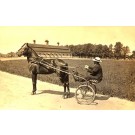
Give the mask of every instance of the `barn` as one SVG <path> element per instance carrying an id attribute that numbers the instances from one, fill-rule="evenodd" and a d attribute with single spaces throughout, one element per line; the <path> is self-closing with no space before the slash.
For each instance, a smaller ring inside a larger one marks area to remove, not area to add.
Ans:
<path id="1" fill-rule="evenodd" d="M 33 40 L 33 43 L 28 43 L 26 44 L 30 47 L 40 56 L 48 58 L 64 58 L 73 56 L 71 54 L 71 53 L 70 49 L 66 46 L 62 46 L 58 44 L 60 43 L 58 41 L 56 45 L 49 45 L 49 41 L 48 40 L 44 41 L 47 43 L 43 44 L 37 44 L 35 40 Z"/>

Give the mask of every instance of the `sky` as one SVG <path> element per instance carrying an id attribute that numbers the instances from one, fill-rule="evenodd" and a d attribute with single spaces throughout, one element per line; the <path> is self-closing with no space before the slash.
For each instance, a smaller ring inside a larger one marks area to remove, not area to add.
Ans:
<path id="1" fill-rule="evenodd" d="M 45 40 L 49 40 L 49 44 L 52 45 L 57 45 L 57 42 L 60 42 L 60 45 L 69 45 L 74 44 L 72 45 L 88 43 L 99 44 L 108 45 L 112 44 L 115 45 L 115 43 L 120 41 L 124 46 L 129 46 L 131 51 L 135 49 L 135 26 L 0 26 L 0 53 L 7 53 L 12 51 L 16 52 L 25 42 L 32 43 L 35 39 L 37 44 L 45 44 Z"/>

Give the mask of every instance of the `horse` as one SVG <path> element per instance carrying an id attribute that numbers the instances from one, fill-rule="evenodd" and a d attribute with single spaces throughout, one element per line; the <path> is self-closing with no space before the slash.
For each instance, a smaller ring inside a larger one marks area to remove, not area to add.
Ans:
<path id="1" fill-rule="evenodd" d="M 27 57 L 28 64 L 29 70 L 32 76 L 32 82 L 33 86 L 32 95 L 35 95 L 37 90 L 37 86 L 36 88 L 37 82 L 37 75 L 40 74 L 51 74 L 56 73 L 59 77 L 60 80 L 64 87 L 64 91 L 63 98 L 68 98 L 70 94 L 69 83 L 68 65 L 66 62 L 60 59 L 46 59 L 42 57 L 41 57 L 36 53 L 32 47 L 30 47 L 28 43 L 25 43 L 17 52 L 16 54 L 20 57 L 23 55 L 25 57 Z M 68 90 L 67 92 L 65 91 Z M 64 72 L 65 71 L 67 72 Z"/>

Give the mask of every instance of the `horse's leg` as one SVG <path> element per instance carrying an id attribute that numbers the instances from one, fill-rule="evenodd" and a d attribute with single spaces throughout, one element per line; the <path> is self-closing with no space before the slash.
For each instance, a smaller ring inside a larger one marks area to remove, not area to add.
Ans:
<path id="1" fill-rule="evenodd" d="M 37 79 L 37 74 L 33 73 L 32 74 L 32 80 L 33 88 L 32 95 L 36 94 L 36 89 L 37 91 L 36 87 Z"/>
<path id="2" fill-rule="evenodd" d="M 63 86 L 64 84 L 64 92 L 63 97 L 65 98 L 69 98 L 70 94 L 69 83 L 68 82 L 64 82 Z"/>
<path id="3" fill-rule="evenodd" d="M 68 99 L 70 95 L 70 92 L 69 83 L 70 82 L 66 83 L 66 87 L 68 91 Z"/>
<path id="4" fill-rule="evenodd" d="M 63 97 L 64 99 L 67 98 L 66 89 L 66 83 L 65 82 L 63 83 L 64 91 Z"/>

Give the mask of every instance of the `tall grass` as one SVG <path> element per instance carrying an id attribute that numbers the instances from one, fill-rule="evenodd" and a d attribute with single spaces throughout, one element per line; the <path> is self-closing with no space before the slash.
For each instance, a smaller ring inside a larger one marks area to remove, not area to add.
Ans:
<path id="1" fill-rule="evenodd" d="M 135 101 L 135 61 L 114 60 L 103 60 L 103 62 L 101 63 L 103 70 L 103 75 L 104 75 L 103 79 L 101 83 L 97 84 L 98 92 L 98 93 L 105 94 L 109 94 L 113 97 L 125 98 L 126 99 L 130 100 Z M 31 74 L 29 72 L 28 68 L 28 64 L 26 60 L 16 60 L 14 61 L 0 61 L 0 70 L 8 72 L 14 74 L 20 75 L 22 76 L 31 78 Z M 85 60 L 87 59 L 81 60 L 73 60 L 69 59 L 71 60 L 64 60 L 70 65 L 68 66 L 77 67 L 75 70 L 80 71 L 78 72 L 84 75 L 88 73 L 84 70 L 84 65 L 88 65 L 93 66 L 93 62 L 90 60 Z M 56 74 L 53 74 L 49 75 L 38 75 L 38 79 L 44 81 L 52 83 L 61 85 L 57 75 Z M 75 82 L 71 74 L 70 76 L 70 87 L 76 87 L 80 84 L 76 82 Z M 69 69 L 69 72 L 72 72 L 73 69 Z"/>

